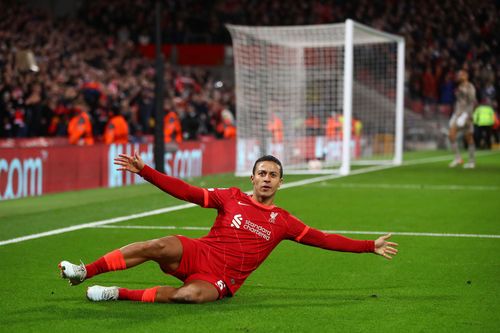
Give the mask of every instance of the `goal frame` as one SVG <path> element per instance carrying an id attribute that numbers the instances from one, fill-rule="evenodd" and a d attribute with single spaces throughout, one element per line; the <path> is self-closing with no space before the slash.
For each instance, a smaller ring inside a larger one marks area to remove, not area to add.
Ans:
<path id="1" fill-rule="evenodd" d="M 315 169 L 287 170 L 287 174 L 325 174 L 338 173 L 342 175 L 349 175 L 352 165 L 401 165 L 403 157 L 404 92 L 405 50 L 405 41 L 403 37 L 378 30 L 350 19 L 342 23 L 313 26 L 302 26 L 306 29 L 317 27 L 338 27 L 343 25 L 344 31 L 344 41 L 336 44 L 343 47 L 343 84 L 342 109 L 343 123 L 340 167 L 335 169 Z M 394 148 L 392 159 L 380 160 L 374 159 L 362 160 L 353 160 L 351 154 L 351 136 L 353 112 L 354 57 L 354 45 L 363 44 L 363 40 L 354 40 L 354 31 L 369 34 L 375 39 L 379 38 L 381 43 L 396 43 L 397 47 L 395 101 Z M 230 32 L 234 42 L 234 33 L 236 29 L 244 29 L 261 28 L 270 29 L 297 28 L 297 26 L 285 27 L 249 27 L 227 24 L 226 26 Z M 237 135 L 236 154 L 236 164 L 237 168 L 235 174 L 239 176 L 248 176 L 248 170 L 238 170 L 239 149 L 241 136 Z M 236 103 L 237 121 L 237 126 L 239 129 L 238 116 L 238 96 Z M 234 58 L 235 74 L 238 70 L 238 61 Z M 236 90 L 240 84 L 238 75 L 236 75 Z"/>

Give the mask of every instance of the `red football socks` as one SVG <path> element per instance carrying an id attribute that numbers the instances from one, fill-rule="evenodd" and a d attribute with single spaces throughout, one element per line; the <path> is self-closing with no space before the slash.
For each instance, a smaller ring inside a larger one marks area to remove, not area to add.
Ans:
<path id="1" fill-rule="evenodd" d="M 111 271 L 122 270 L 126 269 L 126 263 L 122 253 L 119 249 L 111 252 L 98 259 L 92 263 L 85 266 L 87 273 L 86 277 L 87 279 L 99 274 Z M 118 299 L 122 300 L 126 300 L 146 302 L 154 302 L 156 298 L 156 294 L 159 287 L 148 288 L 150 289 L 138 290 L 132 290 L 124 288 L 119 288 L 119 294 Z"/>
<path id="2" fill-rule="evenodd" d="M 157 287 L 159 286 L 143 290 L 132 290 L 124 288 L 119 288 L 119 292 L 118 299 L 121 300 L 127 300 L 145 302 L 151 302 L 151 303 L 155 302 L 156 296 L 157 291 L 159 287 Z"/>
<path id="3" fill-rule="evenodd" d="M 87 273 L 86 277 L 87 279 L 99 274 L 104 273 L 109 271 L 113 271 L 126 269 L 126 264 L 123 255 L 120 250 L 115 250 L 105 255 L 94 262 L 85 266 Z"/>

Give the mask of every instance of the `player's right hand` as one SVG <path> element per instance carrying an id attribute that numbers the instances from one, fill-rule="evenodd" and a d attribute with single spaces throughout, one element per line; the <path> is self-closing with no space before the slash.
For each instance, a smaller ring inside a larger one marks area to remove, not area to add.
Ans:
<path id="1" fill-rule="evenodd" d="M 114 164 L 119 166 L 121 166 L 116 169 L 122 171 L 127 171 L 135 173 L 139 173 L 144 167 L 145 163 L 144 162 L 137 151 L 135 151 L 133 156 L 132 156 L 125 154 L 119 154 L 119 156 L 114 159 Z"/>

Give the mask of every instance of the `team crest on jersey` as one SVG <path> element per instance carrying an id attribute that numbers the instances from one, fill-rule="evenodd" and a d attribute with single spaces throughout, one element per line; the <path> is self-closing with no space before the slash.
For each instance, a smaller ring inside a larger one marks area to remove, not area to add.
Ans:
<path id="1" fill-rule="evenodd" d="M 271 212 L 270 215 L 269 222 L 271 223 L 275 223 L 275 220 L 278 215 L 278 213 L 276 212 Z"/>

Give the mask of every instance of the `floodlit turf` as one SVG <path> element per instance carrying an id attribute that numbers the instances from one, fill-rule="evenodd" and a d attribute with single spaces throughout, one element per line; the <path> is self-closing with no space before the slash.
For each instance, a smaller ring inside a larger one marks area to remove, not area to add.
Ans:
<path id="1" fill-rule="evenodd" d="M 160 272 L 156 265 L 149 263 L 130 270 L 101 275 L 79 286 L 71 287 L 58 277 L 57 263 L 62 259 L 88 262 L 109 251 L 131 242 L 179 233 L 194 237 L 202 236 L 206 231 L 106 228 L 87 228 L 57 235 L 0 246 L 0 331 L 7 332 L 168 332 L 431 332 L 498 332 L 500 323 L 500 238 L 411 236 L 395 235 L 394 240 L 400 243 L 400 253 L 392 262 L 371 254 L 351 254 L 331 252 L 303 246 L 290 242 L 283 242 L 260 268 L 251 275 L 235 297 L 204 305 L 145 304 L 129 302 L 92 303 L 84 298 L 86 286 L 93 284 L 112 285 L 141 289 L 162 284 L 180 285 L 179 281 Z M 310 225 L 325 230 L 414 232 L 500 235 L 500 156 L 499 152 L 479 155 L 476 170 L 448 169 L 446 160 L 416 164 L 346 177 L 280 190 L 276 202 Z M 0 241 L 59 228 L 181 204 L 148 184 L 131 187 L 74 192 L 0 202 Z M 120 222 L 114 226 L 211 226 L 216 211 L 196 207 L 148 217 Z M 220 176 L 192 180 L 204 186 L 238 186 L 249 190 L 248 179 Z M 413 161 L 446 155 L 442 152 L 408 153 L 404 160 Z M 355 238 L 374 239 L 375 235 L 346 234 Z M 285 183 L 301 178 L 295 176 L 285 178 Z"/>

